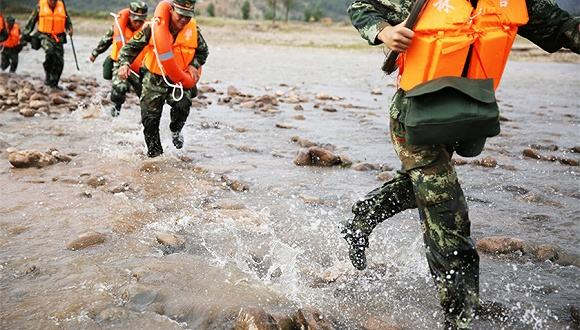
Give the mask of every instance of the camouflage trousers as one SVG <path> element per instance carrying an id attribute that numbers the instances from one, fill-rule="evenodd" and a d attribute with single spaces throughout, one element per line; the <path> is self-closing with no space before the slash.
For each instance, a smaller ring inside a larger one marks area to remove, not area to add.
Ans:
<path id="1" fill-rule="evenodd" d="M 16 47 L 12 48 L 5 48 L 2 50 L 1 57 L 0 66 L 2 70 L 3 71 L 10 67 L 10 72 L 15 72 L 17 68 L 18 64 L 19 55 L 20 47 Z"/>
<path id="2" fill-rule="evenodd" d="M 363 244 L 368 244 L 368 236 L 378 224 L 397 213 L 410 208 L 418 208 L 421 222 L 428 265 L 438 290 L 438 295 L 445 314 L 446 322 L 450 327 L 460 329 L 469 327 L 479 303 L 479 258 L 474 242 L 470 236 L 470 224 L 466 201 L 451 160 L 452 148 L 444 145 L 408 145 L 405 140 L 405 126 L 398 120 L 399 113 L 405 109 L 406 103 L 401 91 L 395 95 L 391 108 L 390 136 L 395 150 L 402 163 L 403 170 L 398 172 L 394 178 L 379 188 L 372 191 L 353 206 L 354 219 L 349 222 L 350 229 L 358 234 Z"/>
<path id="3" fill-rule="evenodd" d="M 116 61 L 113 66 L 112 87 L 110 100 L 116 105 L 120 107 L 125 102 L 126 98 L 126 94 L 132 89 L 140 98 L 142 89 L 141 78 L 132 73 L 129 76 L 128 80 L 123 80 L 118 77 L 118 73 L 119 65 Z"/>
<path id="4" fill-rule="evenodd" d="M 197 89 L 195 88 L 184 91 L 182 100 L 177 101 L 173 99 L 172 92 L 172 88 L 168 87 L 161 76 L 153 74 L 146 70 L 142 70 L 143 79 L 142 92 L 140 100 L 141 112 L 141 117 L 145 141 L 148 149 L 147 153 L 149 157 L 154 157 L 163 153 L 159 131 L 159 127 L 164 104 L 167 103 L 170 107 L 170 123 L 169 127 L 172 133 L 176 133 L 180 132 L 184 126 L 189 114 L 192 100 L 197 94 Z"/>
<path id="5" fill-rule="evenodd" d="M 63 46 L 66 36 L 61 37 L 57 42 L 54 37 L 40 32 L 39 36 L 41 40 L 41 46 L 45 53 L 45 60 L 43 63 L 45 74 L 45 84 L 52 87 L 56 87 L 60 79 L 64 66 L 64 50 Z"/>

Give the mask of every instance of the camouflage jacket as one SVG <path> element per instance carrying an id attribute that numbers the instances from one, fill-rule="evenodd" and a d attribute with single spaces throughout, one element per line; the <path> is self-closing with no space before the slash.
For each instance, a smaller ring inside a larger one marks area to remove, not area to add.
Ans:
<path id="1" fill-rule="evenodd" d="M 26 40 L 28 37 L 33 31 L 39 19 L 39 7 L 37 6 L 28 19 L 24 29 L 23 36 Z M 67 10 L 67 14 L 65 23 L 65 27 L 67 30 L 71 28 L 72 28 L 72 22 L 69 15 Z M 64 41 L 66 41 L 66 33 L 61 33 L 63 34 L 58 35 L 58 38 Z M 65 9 L 66 11 L 66 6 Z"/>
<path id="2" fill-rule="evenodd" d="M 151 28 L 149 24 L 146 24 L 141 31 L 137 32 L 129 42 L 124 46 L 121 49 L 119 57 L 119 66 L 130 64 L 149 43 L 151 36 Z M 208 47 L 198 26 L 197 30 L 198 34 L 198 46 L 196 50 L 194 58 L 190 64 L 195 67 L 198 68 L 204 65 L 209 54 Z"/>
<path id="3" fill-rule="evenodd" d="M 546 51 L 553 52 L 566 47 L 576 53 L 580 53 L 580 17 L 574 17 L 557 6 L 553 0 L 526 0 L 530 22 L 518 29 L 518 34 L 531 41 Z M 382 43 L 377 37 L 380 31 L 387 26 L 397 25 L 407 18 L 414 0 L 354 0 L 349 7 L 348 11 L 353 25 L 371 45 L 377 45 Z"/>
<path id="4" fill-rule="evenodd" d="M 113 39 L 113 28 L 111 27 L 99 41 L 96 48 L 91 52 L 91 56 L 97 57 L 101 54 L 105 52 L 112 45 Z"/>

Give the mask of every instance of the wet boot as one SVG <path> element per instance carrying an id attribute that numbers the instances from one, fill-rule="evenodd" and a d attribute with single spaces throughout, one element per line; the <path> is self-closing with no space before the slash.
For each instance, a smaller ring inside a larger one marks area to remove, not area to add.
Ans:
<path id="1" fill-rule="evenodd" d="M 111 108 L 110 112 L 112 117 L 118 117 L 120 114 L 121 109 L 122 105 L 123 104 L 116 104 Z"/>
<path id="2" fill-rule="evenodd" d="M 172 132 L 172 141 L 176 149 L 180 149 L 183 147 L 184 143 L 184 138 L 182 133 L 180 132 Z"/>
<path id="3" fill-rule="evenodd" d="M 353 205 L 352 210 L 354 214 L 354 218 L 349 220 L 344 224 L 341 232 L 349 247 L 349 257 L 354 267 L 359 270 L 365 269 L 367 265 L 365 251 L 368 246 L 368 238 L 377 225 L 396 214 L 408 209 L 416 208 L 415 197 L 411 180 L 406 172 L 398 171 L 394 178 L 384 184 L 380 187 L 370 192 L 362 199 L 358 201 Z"/>
<path id="4" fill-rule="evenodd" d="M 147 154 L 148 157 L 153 158 L 159 156 L 163 154 L 163 150 L 160 139 L 159 132 L 157 131 L 156 133 L 150 134 L 145 134 L 145 139 L 147 146 L 148 149 Z"/>

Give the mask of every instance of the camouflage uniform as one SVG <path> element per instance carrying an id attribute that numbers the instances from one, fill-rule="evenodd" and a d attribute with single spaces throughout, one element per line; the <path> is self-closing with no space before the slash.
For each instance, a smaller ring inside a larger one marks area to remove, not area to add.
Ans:
<path id="1" fill-rule="evenodd" d="M 165 83 L 162 76 L 151 73 L 145 68 L 142 68 L 143 80 L 142 94 L 140 99 L 142 123 L 144 127 L 144 135 L 148 150 L 148 157 L 154 157 L 163 153 L 159 132 L 159 126 L 161 118 L 163 106 L 165 102 L 171 106 L 171 118 L 170 129 L 174 136 L 174 144 L 179 148 L 181 147 L 176 140 L 186 122 L 192 102 L 190 101 L 198 94 L 195 88 L 184 91 L 184 96 L 179 102 L 175 102 L 171 96 L 172 88 L 168 87 Z M 127 43 L 121 50 L 119 61 L 120 66 L 127 65 L 133 61 L 138 55 L 149 43 L 151 36 L 151 29 L 150 25 L 146 25 L 141 31 L 134 35 L 132 40 Z M 198 47 L 196 51 L 195 56 L 190 65 L 199 68 L 205 63 L 209 53 L 207 45 L 198 26 Z M 176 38 L 177 32 L 172 36 Z"/>
<path id="2" fill-rule="evenodd" d="M 46 33 L 36 32 L 36 34 L 40 39 L 41 46 L 45 53 L 45 60 L 43 64 L 45 75 L 45 85 L 52 87 L 57 87 L 64 67 L 64 50 L 63 46 L 67 41 L 66 33 L 61 33 L 56 36 L 56 39 L 49 34 Z M 39 19 L 39 7 L 37 6 L 27 21 L 22 37 L 24 42 L 30 41 L 30 36 Z M 65 26 L 67 31 L 72 28 L 72 23 L 67 11 Z"/>
<path id="3" fill-rule="evenodd" d="M 117 116 L 126 99 L 126 95 L 129 91 L 131 87 L 140 98 L 141 95 L 141 86 L 142 81 L 141 77 L 134 74 L 130 74 L 128 80 L 123 80 L 118 77 L 119 64 L 117 60 L 113 65 L 112 76 L 112 87 L 110 99 L 115 104 L 111 112 L 112 116 Z M 99 41 L 96 48 L 90 54 L 95 58 L 109 49 L 113 42 L 114 29 L 112 26 Z M 132 2 L 129 7 L 132 12 L 139 13 L 141 16 L 132 15 L 131 19 L 144 20 L 146 17 L 148 8 L 144 2 Z"/>
<path id="4" fill-rule="evenodd" d="M 390 135 L 395 150 L 402 163 L 402 171 L 398 172 L 394 179 L 371 192 L 353 206 L 354 219 L 348 221 L 343 231 L 350 248 L 349 253 L 354 266 L 362 270 L 366 265 L 364 251 L 368 246 L 368 237 L 377 225 L 397 213 L 410 208 L 418 208 L 422 226 L 428 264 L 438 289 L 440 301 L 445 313 L 446 326 L 450 328 L 468 328 L 479 303 L 479 258 L 473 241 L 470 236 L 470 225 L 467 204 L 450 159 L 455 147 L 447 145 L 410 145 L 405 142 L 405 127 L 399 120 L 401 113 L 407 112 L 408 104 L 401 89 L 394 96 L 390 110 Z M 517 32 L 548 51 L 553 52 L 564 47 L 580 53 L 580 18 L 575 18 L 560 9 L 550 0 L 527 0 L 530 22 Z M 409 14 L 413 0 L 356 0 L 349 6 L 349 14 L 353 24 L 371 45 L 377 45 L 382 42 L 376 37 L 383 28 L 401 23 Z"/>
<path id="5" fill-rule="evenodd" d="M 6 28 L 7 24 L 2 15 L 0 15 L 0 20 L 4 21 L 3 22 L 3 27 L 4 28 L 0 29 L 0 42 L 1 42 L 5 41 L 8 37 L 9 33 L 8 29 Z"/>

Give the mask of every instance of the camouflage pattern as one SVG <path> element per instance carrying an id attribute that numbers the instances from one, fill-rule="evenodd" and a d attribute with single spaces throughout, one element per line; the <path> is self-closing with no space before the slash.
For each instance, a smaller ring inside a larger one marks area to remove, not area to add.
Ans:
<path id="1" fill-rule="evenodd" d="M 95 57 L 95 58 L 107 51 L 112 44 L 113 40 L 113 33 L 114 35 L 113 27 L 111 27 L 101 38 L 96 46 L 91 53 L 91 55 Z"/>
<path id="2" fill-rule="evenodd" d="M 422 226 L 428 264 L 438 290 L 440 302 L 445 312 L 446 327 L 457 329 L 469 328 L 479 302 L 479 258 L 473 241 L 470 236 L 470 224 L 466 202 L 451 161 L 453 147 L 444 145 L 411 145 L 406 143 L 404 126 L 398 119 L 409 107 L 403 91 L 399 90 L 394 96 L 389 113 L 391 118 L 390 130 L 393 146 L 402 163 L 403 170 L 394 179 L 368 195 L 353 206 L 354 219 L 348 222 L 344 231 L 349 247 L 349 253 L 355 267 L 362 265 L 361 259 L 368 244 L 368 237 L 376 225 L 397 213 L 414 206 L 418 208 Z M 548 51 L 553 52 L 563 47 L 578 53 L 580 49 L 579 18 L 575 18 L 556 6 L 553 0 L 527 0 L 530 22 L 517 32 Z M 413 0 L 354 0 L 348 10 L 353 25 L 357 28 L 363 38 L 373 45 L 382 43 L 376 37 L 384 27 L 399 24 L 408 16 Z"/>
<path id="3" fill-rule="evenodd" d="M 9 36 L 9 32 L 7 28 L 7 24 L 3 16 L 1 14 L 0 16 L 0 20 L 4 21 L 2 23 L 3 28 L 1 29 L 0 30 L 0 42 L 1 42 L 5 41 L 8 37 Z"/>
<path id="4" fill-rule="evenodd" d="M 56 87 L 57 86 L 64 67 L 64 51 L 63 46 L 67 41 L 66 33 L 57 34 L 56 39 L 49 34 L 36 32 L 36 36 L 40 39 L 42 48 L 45 52 L 45 60 L 43 64 L 45 72 L 45 84 L 52 87 Z M 39 19 L 39 9 L 37 6 L 30 16 L 25 26 L 22 38 L 24 43 L 30 41 L 31 35 Z M 67 30 L 72 28 L 72 23 L 67 13 L 65 25 Z"/>
<path id="5" fill-rule="evenodd" d="M 168 87 L 161 76 L 149 72 L 146 68 L 142 68 L 143 81 L 141 98 L 140 99 L 142 123 L 144 127 L 144 136 L 148 149 L 147 153 L 149 157 L 154 157 L 163 153 L 159 132 L 159 127 L 163 106 L 166 102 L 171 108 L 170 114 L 171 118 L 170 129 L 172 133 L 180 133 L 187 119 L 192 102 L 191 101 L 197 94 L 197 89 L 195 88 L 184 91 L 183 99 L 176 103 L 172 96 L 172 88 Z M 142 30 L 135 34 L 131 40 L 122 48 L 119 57 L 119 66 L 129 65 L 149 43 L 151 36 L 151 26 L 146 24 Z M 199 68 L 204 65 L 209 54 L 208 47 L 198 27 L 198 47 L 196 51 L 195 56 L 190 65 Z"/>
<path id="6" fill-rule="evenodd" d="M 16 70 L 18 65 L 18 61 L 19 57 L 20 47 L 8 48 L 5 47 L 2 51 L 1 53 L 1 57 L 0 66 L 2 71 L 6 70 L 9 66 L 10 68 L 9 72 L 14 73 Z"/>
<path id="7" fill-rule="evenodd" d="M 189 17 L 193 17 L 195 16 L 194 9 L 196 1 L 194 0 L 173 0 L 174 8 L 176 12 L 180 15 Z"/>
<path id="8" fill-rule="evenodd" d="M 147 17 L 148 7 L 146 3 L 142 1 L 135 1 L 130 3 L 129 8 L 131 13 L 130 18 L 131 20 L 138 21 L 142 21 L 146 20 Z"/>
<path id="9" fill-rule="evenodd" d="M 133 73 L 130 74 L 128 80 L 121 80 L 118 76 L 119 63 L 115 62 L 113 68 L 112 86 L 111 95 L 110 99 L 119 109 L 126 99 L 126 94 L 132 89 L 140 98 L 142 89 L 141 78 Z"/>
<path id="10" fill-rule="evenodd" d="M 130 90 L 132 88 L 138 96 L 141 96 L 141 79 L 132 73 L 127 80 L 121 80 L 117 75 L 120 65 L 115 61 L 113 68 L 112 88 L 110 100 L 115 104 L 116 109 L 120 110 L 126 99 L 126 95 Z M 112 44 L 113 40 L 113 28 L 111 27 L 99 41 L 95 49 L 91 53 L 95 58 L 107 51 Z"/>

